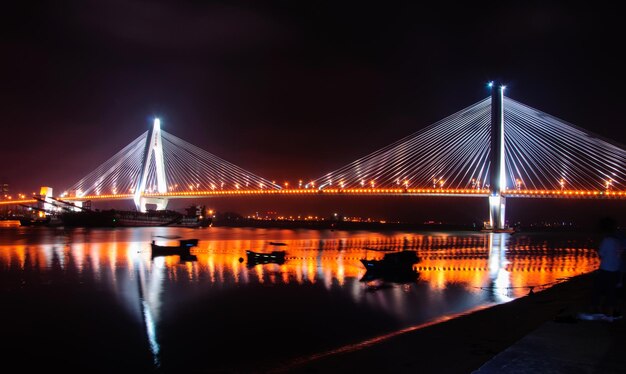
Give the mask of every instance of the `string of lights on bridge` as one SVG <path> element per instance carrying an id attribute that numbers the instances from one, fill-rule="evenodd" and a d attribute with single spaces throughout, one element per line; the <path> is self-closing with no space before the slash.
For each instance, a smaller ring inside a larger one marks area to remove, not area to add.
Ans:
<path id="1" fill-rule="evenodd" d="M 324 190 L 302 189 L 258 190 L 239 190 L 197 191 L 160 193 L 146 193 L 145 196 L 154 197 L 193 198 L 230 196 L 252 196 L 269 195 L 273 196 L 316 195 L 379 196 L 398 196 L 402 195 L 427 196 L 471 196 L 488 197 L 489 191 L 483 189 L 477 190 L 425 189 L 375 189 L 332 189 Z M 622 199 L 626 198 L 626 191 L 596 191 L 560 190 L 555 191 L 547 190 L 505 190 L 503 195 L 509 197 L 578 198 L 595 198 Z M 67 201 L 132 199 L 134 194 L 107 194 L 72 196 L 66 195 L 61 198 Z M 36 199 L 21 195 L 15 198 L 9 196 L 0 201 L 0 205 L 29 204 L 38 203 Z"/>

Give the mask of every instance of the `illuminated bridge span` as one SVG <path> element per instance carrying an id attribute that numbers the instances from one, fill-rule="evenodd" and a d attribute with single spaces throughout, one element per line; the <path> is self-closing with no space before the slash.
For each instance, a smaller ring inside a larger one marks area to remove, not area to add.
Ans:
<path id="1" fill-rule="evenodd" d="M 468 196 L 489 197 L 491 227 L 504 229 L 506 197 L 581 198 L 626 198 L 626 149 L 590 132 L 504 96 L 504 86 L 491 84 L 491 96 L 396 142 L 363 157 L 317 179 L 298 184 L 298 188 L 287 189 L 245 170 L 161 130 L 159 120 L 155 120 L 154 126 L 97 168 L 65 191 L 61 197 L 68 200 L 133 199 L 138 209 L 145 210 L 145 204 L 151 203 L 162 209 L 170 198 L 190 198 L 223 196 L 298 195 L 304 196 L 321 194 L 362 196 L 382 195 Z"/>
<path id="2" fill-rule="evenodd" d="M 491 145 L 492 100 L 488 98 L 388 146 L 374 152 L 320 178 L 309 185 L 326 189 L 403 188 L 428 188 L 434 190 L 482 190 L 486 193 L 493 189 L 490 175 L 494 156 L 498 162 L 497 146 Z M 501 183 L 502 193 L 506 195 L 564 195 L 597 194 L 609 191 L 626 190 L 626 152 L 607 140 L 508 98 L 504 97 L 503 156 Z"/>
<path id="3" fill-rule="evenodd" d="M 490 222 L 493 227 L 503 228 L 505 224 L 505 199 L 510 197 L 588 198 L 593 197 L 624 198 L 626 194 L 626 151 L 621 147 L 599 136 L 504 96 L 504 86 L 491 83 L 492 92 L 491 96 L 394 143 L 357 160 L 310 183 L 309 187 L 318 186 L 322 189 L 404 188 L 408 190 L 431 188 L 426 194 L 436 191 L 463 196 L 468 189 L 478 195 L 489 195 Z"/>
<path id="4" fill-rule="evenodd" d="M 211 193 L 230 191 L 235 192 L 251 192 L 273 190 L 279 190 L 280 186 L 245 170 L 197 147 L 160 129 L 160 119 L 155 119 L 153 128 L 146 132 L 63 193 L 62 198 L 71 199 L 134 199 L 136 205 L 139 210 L 145 210 L 145 203 L 155 203 L 158 209 L 165 209 L 169 197 L 206 196 Z"/>

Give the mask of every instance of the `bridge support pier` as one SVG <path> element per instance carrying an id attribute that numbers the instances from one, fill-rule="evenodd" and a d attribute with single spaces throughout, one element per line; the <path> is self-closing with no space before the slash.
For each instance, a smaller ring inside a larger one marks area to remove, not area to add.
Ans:
<path id="1" fill-rule="evenodd" d="M 505 218 L 505 214 L 506 198 L 502 196 L 489 196 L 489 205 L 490 221 L 490 225 L 492 229 L 500 230 L 506 228 Z"/>
<path id="2" fill-rule="evenodd" d="M 138 210 L 142 212 L 146 212 L 147 210 L 146 205 L 148 204 L 152 204 L 156 205 L 156 210 L 165 210 L 166 208 L 168 203 L 168 199 L 162 198 L 152 198 L 140 197 L 139 202 Z"/>

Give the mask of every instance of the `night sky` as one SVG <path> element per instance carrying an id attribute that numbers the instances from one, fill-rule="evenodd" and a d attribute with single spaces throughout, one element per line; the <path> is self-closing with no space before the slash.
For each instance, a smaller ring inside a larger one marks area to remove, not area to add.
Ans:
<path id="1" fill-rule="evenodd" d="M 281 181 L 316 178 L 489 96 L 485 83 L 496 78 L 506 84 L 509 97 L 626 145 L 622 114 L 622 84 L 624 80 L 622 14 L 615 5 L 592 3 L 557 5 L 551 2 L 481 2 L 482 8 L 445 2 L 424 6 L 422 2 L 255 1 L 183 2 L 120 0 L 102 1 L 86 0 L 44 3 L 14 2 L 0 11 L 0 100 L 1 116 L 0 183 L 10 183 L 11 191 L 30 193 L 47 184 L 59 191 L 74 183 L 149 128 L 155 115 L 162 119 L 162 129 L 269 180 Z"/>

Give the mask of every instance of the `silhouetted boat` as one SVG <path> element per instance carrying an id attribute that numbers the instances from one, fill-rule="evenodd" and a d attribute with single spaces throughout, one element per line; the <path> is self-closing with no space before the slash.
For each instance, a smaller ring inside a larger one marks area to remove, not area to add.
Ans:
<path id="1" fill-rule="evenodd" d="M 255 252 L 250 250 L 246 250 L 247 262 L 248 266 L 253 266 L 259 264 L 266 264 L 270 263 L 283 264 L 285 261 L 285 251 L 273 251 L 269 253 L 265 253 Z"/>
<path id="2" fill-rule="evenodd" d="M 366 272 L 360 280 L 364 282 L 381 281 L 385 283 L 389 282 L 402 284 L 407 283 L 413 283 L 417 281 L 419 274 L 412 266 L 420 261 L 416 251 L 411 251 L 405 250 L 405 251 L 386 253 L 382 259 L 377 260 L 361 259 L 361 261 L 366 268 Z M 374 286 L 374 289 L 380 289 L 380 286 Z M 367 290 L 372 290 L 370 285 Z"/>
<path id="3" fill-rule="evenodd" d="M 183 218 L 182 214 L 174 211 L 166 210 L 159 211 L 150 211 L 146 212 L 128 211 L 115 211 L 114 221 L 116 226 L 129 227 L 140 227 L 163 226 L 170 226 L 181 222 Z"/>
<path id="4" fill-rule="evenodd" d="M 190 217 L 185 216 L 180 218 L 180 220 L 175 221 L 167 226 L 174 227 L 183 227 L 194 228 L 207 227 L 211 225 L 212 221 L 210 218 Z"/>
<path id="5" fill-rule="evenodd" d="M 190 227 L 199 226 L 198 219 L 187 219 L 180 213 L 173 211 L 166 210 L 162 211 L 150 211 L 146 212 L 115 210 L 94 210 L 84 209 L 81 211 L 71 211 L 63 212 L 60 216 L 64 226 L 69 227 L 140 227 L 171 226 L 176 225 Z"/>
<path id="6" fill-rule="evenodd" d="M 152 253 L 152 257 L 160 256 L 177 255 L 182 257 L 191 258 L 190 256 L 192 256 L 190 252 L 191 247 L 198 245 L 198 239 L 185 239 L 183 240 L 179 240 L 179 245 L 175 246 L 169 246 L 157 245 L 153 239 L 151 245 Z"/>
<path id="7" fill-rule="evenodd" d="M 391 273 L 412 270 L 414 265 L 420 261 L 416 251 L 406 251 L 386 253 L 382 259 L 362 259 L 360 260 L 365 267 L 367 271 L 382 273 Z"/>
<path id="8" fill-rule="evenodd" d="M 122 210 L 106 210 L 102 211 L 83 208 L 81 211 L 68 211 L 61 214 L 61 218 L 64 226 L 73 227 L 149 227 L 164 226 L 187 227 L 205 227 L 211 225 L 211 218 L 205 216 L 200 213 L 195 213 L 189 208 L 187 215 L 171 210 L 152 210 L 145 212 Z"/>
<path id="9" fill-rule="evenodd" d="M 209 227 L 212 223 L 212 217 L 208 215 L 205 206 L 195 206 L 193 205 L 186 208 L 186 214 L 176 221 L 168 225 L 174 227 Z"/>
<path id="10" fill-rule="evenodd" d="M 62 225 L 65 227 L 114 227 L 118 225 L 116 221 L 115 211 L 112 210 L 96 211 L 84 209 L 80 211 L 68 211 L 61 213 L 60 217 L 62 221 Z"/>

